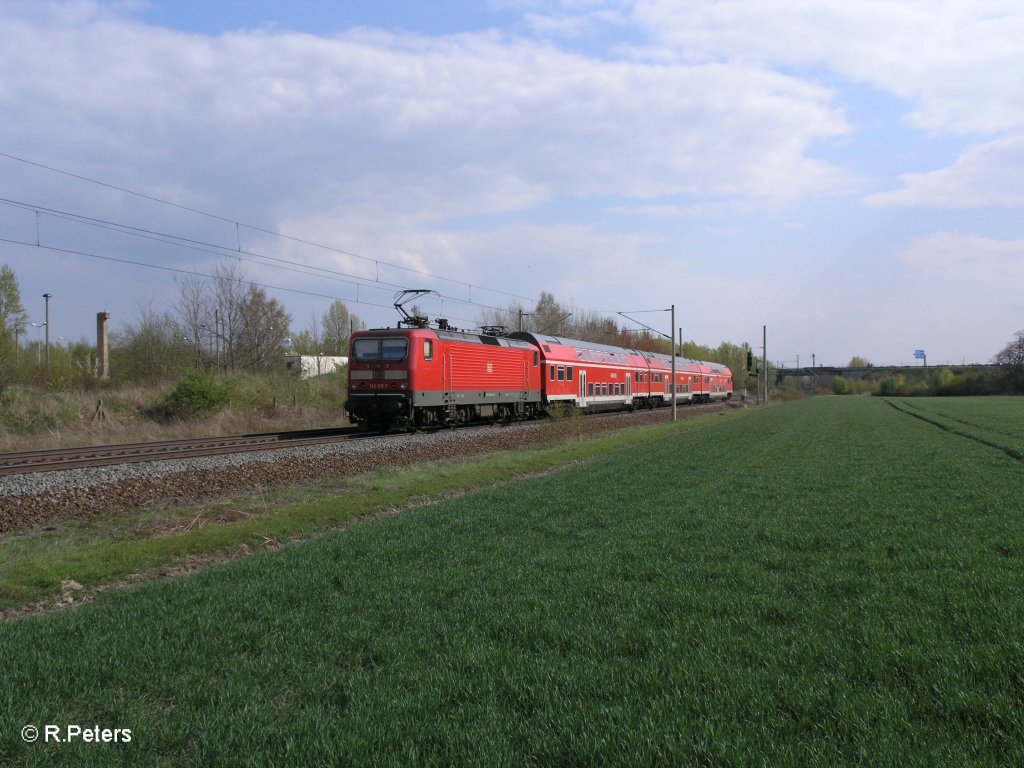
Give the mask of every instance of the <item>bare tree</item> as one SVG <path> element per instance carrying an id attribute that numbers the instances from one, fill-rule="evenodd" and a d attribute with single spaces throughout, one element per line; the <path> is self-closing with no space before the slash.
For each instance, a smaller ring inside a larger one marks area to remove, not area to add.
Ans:
<path id="1" fill-rule="evenodd" d="M 269 297 L 264 290 L 248 281 L 236 262 L 226 261 L 216 265 L 212 281 L 190 278 L 177 281 L 179 296 L 175 309 L 183 329 L 183 334 L 193 346 L 197 365 L 212 363 L 223 370 L 266 369 L 274 364 L 289 333 L 290 317 L 278 301 Z"/>
<path id="2" fill-rule="evenodd" d="M 235 370 L 243 365 L 241 352 L 242 344 L 242 335 L 245 329 L 244 306 L 249 286 L 243 282 L 244 276 L 241 267 L 234 262 L 223 262 L 218 264 L 214 272 L 213 293 L 217 324 L 219 326 L 218 337 L 221 343 L 222 357 L 221 364 L 225 370 Z"/>
<path id="3" fill-rule="evenodd" d="M 232 353 L 236 364 L 244 368 L 266 370 L 271 368 L 275 365 L 285 339 L 289 334 L 290 317 L 281 304 L 275 299 L 269 298 L 263 289 L 251 284 L 248 291 L 238 309 L 241 324 Z"/>
<path id="4" fill-rule="evenodd" d="M 189 367 L 194 349 L 187 338 L 185 327 L 170 312 L 158 312 L 151 304 L 139 306 L 138 320 L 126 323 L 111 335 L 112 370 L 116 378 L 129 381 L 152 383 L 176 377 Z"/>
<path id="5" fill-rule="evenodd" d="M 996 355 L 993 361 L 1001 367 L 1004 379 L 1008 387 L 1015 392 L 1024 392 L 1024 330 L 1020 330 L 1014 335 L 1014 339 Z"/>
<path id="6" fill-rule="evenodd" d="M 208 360 L 208 346 L 204 350 L 204 341 L 209 342 L 213 340 L 213 326 L 214 306 L 209 284 L 206 280 L 197 277 L 175 279 L 179 294 L 175 309 L 185 335 L 194 348 L 196 366 L 200 367 L 204 361 L 204 355 Z"/>

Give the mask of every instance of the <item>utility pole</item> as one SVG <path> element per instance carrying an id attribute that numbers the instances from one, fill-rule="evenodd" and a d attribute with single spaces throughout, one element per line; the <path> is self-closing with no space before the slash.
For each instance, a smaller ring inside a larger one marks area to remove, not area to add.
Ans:
<path id="1" fill-rule="evenodd" d="M 665 334 L 654 327 L 643 324 L 631 317 L 629 313 L 620 311 L 618 314 L 626 318 L 632 322 L 640 324 L 649 331 L 669 339 L 672 348 L 671 365 L 671 388 L 672 420 L 676 422 L 678 418 L 677 409 L 676 384 L 676 370 L 675 305 L 673 304 L 669 309 L 647 310 L 640 310 L 632 311 L 633 313 L 646 312 L 655 312 L 670 311 L 671 315 L 670 321 L 671 325 L 669 334 Z"/>
<path id="2" fill-rule="evenodd" d="M 16 368 L 20 366 L 20 335 L 26 330 L 24 325 L 23 324 L 15 324 L 14 331 L 15 340 Z"/>
<path id="3" fill-rule="evenodd" d="M 673 422 L 677 421 L 676 373 L 676 352 L 675 337 L 672 332 L 675 328 L 675 305 L 671 304 L 671 318 L 670 337 L 672 341 L 671 387 L 672 397 L 671 395 L 672 407 L 672 418 Z"/>
<path id="4" fill-rule="evenodd" d="M 45 301 L 45 358 L 45 372 L 47 376 L 49 372 L 50 350 L 50 343 L 49 338 L 50 334 L 49 301 L 51 297 L 51 293 L 44 293 L 43 297 Z"/>
<path id="5" fill-rule="evenodd" d="M 763 328 L 763 361 L 762 365 L 764 373 L 764 403 L 768 404 L 768 374 L 767 361 L 766 338 L 766 324 Z"/>

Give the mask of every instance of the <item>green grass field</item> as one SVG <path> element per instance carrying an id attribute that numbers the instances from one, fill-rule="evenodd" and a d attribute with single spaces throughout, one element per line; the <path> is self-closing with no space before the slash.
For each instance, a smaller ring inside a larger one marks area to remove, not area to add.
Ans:
<path id="1" fill-rule="evenodd" d="M 687 425 L 572 467 L 355 526 L 349 530 L 182 578 L 108 595 L 81 609 L 0 624 L 0 765 L 556 765 L 819 764 L 1014 765 L 1024 763 L 1024 465 L 1010 452 L 1024 429 L 1024 399 L 887 401 L 879 398 L 820 398 Z M 27 723 L 131 728 L 130 744 L 24 744 L 20 732 Z"/>

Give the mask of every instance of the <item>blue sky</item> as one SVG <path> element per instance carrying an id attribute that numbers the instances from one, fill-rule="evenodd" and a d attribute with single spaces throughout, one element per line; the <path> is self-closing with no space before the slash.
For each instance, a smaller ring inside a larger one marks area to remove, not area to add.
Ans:
<path id="1" fill-rule="evenodd" d="M 278 0 L 219 0 L 212 2 L 197 0 L 177 0 L 173 2 L 153 2 L 139 6 L 138 17 L 152 24 L 205 35 L 215 35 L 242 29 L 263 28 L 301 32 L 317 36 L 330 36 L 359 26 L 432 35 L 443 35 L 513 25 L 519 21 L 520 15 L 511 4 L 505 7 L 476 0 L 447 0 L 437 3 L 418 2 L 407 0 L 376 0 L 369 2 L 358 0 L 333 0 L 282 2 Z"/>
<path id="2" fill-rule="evenodd" d="M 0 157 L 0 241 L 0 261 L 16 269 L 33 322 L 42 319 L 42 292 L 53 293 L 51 338 L 90 336 L 96 311 L 110 309 L 115 326 L 176 301 L 175 270 L 207 273 L 234 250 L 249 279 L 268 285 L 301 330 L 336 297 L 374 326 L 394 323 L 394 286 L 435 288 L 448 299 L 425 301 L 425 309 L 471 326 L 484 308 L 549 291 L 570 308 L 605 312 L 676 305 L 685 337 L 713 345 L 723 340 L 757 344 L 767 324 L 771 359 L 842 364 L 855 354 L 879 364 L 911 363 L 914 348 L 927 348 L 930 362 L 988 361 L 1024 324 L 1024 55 L 1024 9 L 1010 0 L 549 0 L 457 2 L 14 2 L 0 7 L 0 152 L 66 173 Z M 219 245 L 192 251 L 69 221 L 44 208 Z M 214 219 L 66 175 L 82 176 L 220 217 Z"/>

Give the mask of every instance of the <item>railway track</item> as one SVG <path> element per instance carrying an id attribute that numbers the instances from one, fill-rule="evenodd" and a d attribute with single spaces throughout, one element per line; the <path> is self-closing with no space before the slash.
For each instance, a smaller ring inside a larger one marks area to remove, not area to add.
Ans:
<path id="1" fill-rule="evenodd" d="M 0 476 L 46 472 L 131 463 L 200 457 L 291 448 L 360 437 L 384 437 L 376 433 L 367 433 L 358 427 L 350 427 L 173 440 L 18 452 L 0 453 Z M 623 412 L 618 411 L 586 416 L 592 421 L 612 417 Z M 713 407 L 713 404 L 686 406 L 694 410 Z M 480 428 L 486 423 L 466 425 L 463 429 Z"/>
<path id="2" fill-rule="evenodd" d="M 20 452 L 0 453 L 0 475 L 23 474 L 64 470 L 127 463 L 187 458 L 295 447 L 349 438 L 357 431 L 356 427 L 338 428 L 175 440 Z"/>

